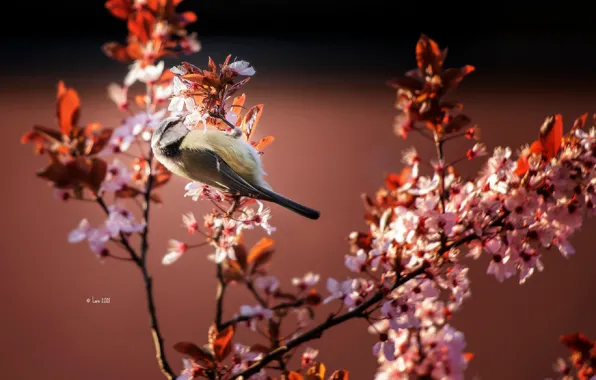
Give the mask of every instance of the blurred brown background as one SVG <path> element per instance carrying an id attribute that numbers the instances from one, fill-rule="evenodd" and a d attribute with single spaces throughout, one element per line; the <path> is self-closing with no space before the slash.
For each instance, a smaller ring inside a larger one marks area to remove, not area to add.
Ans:
<path id="1" fill-rule="evenodd" d="M 415 135 L 405 142 L 392 134 L 394 92 L 384 82 L 414 66 L 414 45 L 421 31 L 450 48 L 447 67 L 472 64 L 479 70 L 464 81 L 456 96 L 463 101 L 468 114 L 483 128 L 483 139 L 491 149 L 499 145 L 519 146 L 534 139 L 545 115 L 562 112 L 567 128 L 583 112 L 596 112 L 596 97 L 590 49 L 595 39 L 570 20 L 557 26 L 538 16 L 522 31 L 522 16 L 511 15 L 508 21 L 515 25 L 506 32 L 474 31 L 480 21 L 461 33 L 418 21 L 393 40 L 392 13 L 382 9 L 346 11 L 331 20 L 323 8 L 308 36 L 293 28 L 288 13 L 307 18 L 305 11 L 259 1 L 243 10 L 245 20 L 269 10 L 278 14 L 267 19 L 269 34 L 232 24 L 232 36 L 212 31 L 218 8 L 189 2 L 185 7 L 195 9 L 207 27 L 198 26 L 204 50 L 186 59 L 203 67 L 209 55 L 219 62 L 229 53 L 254 63 L 257 74 L 245 89 L 249 105 L 266 104 L 257 134 L 277 136 L 263 158 L 270 183 L 280 192 L 322 211 L 322 218 L 314 223 L 274 206 L 273 215 L 277 252 L 271 269 L 287 288 L 291 278 L 313 270 L 321 274 L 320 290 L 325 291 L 325 279 L 330 276 L 342 279 L 349 275 L 343 264 L 347 234 L 363 228 L 360 194 L 377 190 L 387 172 L 400 168 L 401 151 L 413 143 L 429 158 L 433 149 Z M 0 371 L 6 379 L 161 379 L 154 357 L 141 275 L 133 264 L 110 261 L 100 264 L 84 243 L 70 246 L 65 238 L 84 216 L 98 224 L 104 217 L 96 205 L 54 200 L 50 188 L 33 174 L 46 161 L 31 154 L 31 147 L 19 145 L 19 137 L 35 124 L 53 126 L 56 82 L 61 79 L 78 91 L 82 99 L 82 121 L 117 126 L 122 116 L 106 97 L 106 84 L 123 80 L 127 68 L 104 57 L 98 47 L 105 41 L 124 38 L 124 26 L 108 20 L 100 3 L 87 8 L 72 4 L 70 10 L 79 16 L 67 26 L 62 21 L 24 28 L 24 34 L 6 37 L 4 47 L 11 60 L 4 61 L 0 107 L 4 136 L 1 153 L 4 166 L 1 251 Z M 557 342 L 560 334 L 581 331 L 596 338 L 591 295 L 594 291 L 594 230 L 596 222 L 591 220 L 573 240 L 579 254 L 567 261 L 556 251 L 544 253 L 545 270 L 520 287 L 514 279 L 501 284 L 486 275 L 487 260 L 471 263 L 472 297 L 453 321 L 465 333 L 469 350 L 476 354 L 465 377 L 472 379 L 540 379 L 552 375 L 551 363 L 565 352 Z M 169 348 L 179 340 L 203 343 L 214 314 L 215 269 L 207 259 L 208 249 L 192 251 L 170 268 L 159 264 L 169 238 L 188 239 L 181 225 L 181 213 L 191 211 L 200 216 L 210 205 L 183 198 L 185 181 L 176 178 L 161 192 L 166 205 L 152 209 L 150 263 L 160 324 L 166 340 L 168 359 L 177 371 L 181 367 L 180 355 Z M 353 321 L 327 332 L 321 340 L 312 342 L 329 369 L 348 368 L 353 379 L 372 379 L 376 366 L 370 350 L 375 338 L 367 334 L 364 321 Z M 254 304 L 246 290 L 230 289 L 225 314 L 230 318 L 242 303 Z M 66 7 L 42 9 L 35 20 L 65 20 Z M 372 32 L 355 21 L 374 14 L 383 19 Z M 87 297 L 110 297 L 110 304 L 86 304 Z M 325 20 L 344 22 L 343 39 Z M 447 151 L 452 158 L 463 152 L 464 143 Z M 248 235 L 249 243 L 263 235 L 258 229 Z M 84 19 L 86 12 L 95 12 L 101 21 Z M 478 166 L 465 164 L 461 169 L 470 175 Z M 245 343 L 259 336 L 241 333 Z M 53 17 L 40 16 L 54 10 Z"/>

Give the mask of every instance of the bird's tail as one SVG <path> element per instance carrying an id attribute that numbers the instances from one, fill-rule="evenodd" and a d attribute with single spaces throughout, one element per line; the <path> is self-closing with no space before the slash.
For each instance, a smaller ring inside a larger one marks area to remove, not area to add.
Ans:
<path id="1" fill-rule="evenodd" d="M 315 220 L 319 218 L 320 212 L 300 204 L 275 192 L 270 189 L 266 188 L 262 186 L 258 186 L 252 185 L 256 188 L 264 195 L 266 196 L 266 200 L 268 200 L 288 209 L 297 213 L 307 218 Z"/>

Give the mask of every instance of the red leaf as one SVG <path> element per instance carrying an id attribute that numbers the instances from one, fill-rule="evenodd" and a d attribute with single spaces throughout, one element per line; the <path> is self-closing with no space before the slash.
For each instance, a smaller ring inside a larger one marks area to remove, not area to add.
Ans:
<path id="1" fill-rule="evenodd" d="M 142 191 L 136 188 L 125 185 L 123 188 L 115 192 L 116 199 L 117 198 L 133 198 L 143 193 Z"/>
<path id="2" fill-rule="evenodd" d="M 388 85 L 396 89 L 406 89 L 410 91 L 422 90 L 424 86 L 424 83 L 415 78 L 405 76 L 403 77 L 396 78 L 388 82 Z"/>
<path id="3" fill-rule="evenodd" d="M 242 271 L 246 271 L 248 262 L 247 261 L 248 254 L 245 246 L 241 243 L 234 245 L 234 250 L 236 258 L 236 260 Z"/>
<path id="4" fill-rule="evenodd" d="M 573 123 L 572 132 L 573 132 L 578 129 L 583 129 L 584 126 L 587 119 L 588 113 L 585 113 L 575 120 L 574 125 Z"/>
<path id="5" fill-rule="evenodd" d="M 54 183 L 55 188 L 67 188 L 72 187 L 73 183 L 66 166 L 57 159 L 52 156 L 50 165 L 35 174 L 39 177 Z"/>
<path id="6" fill-rule="evenodd" d="M 274 251 L 272 247 L 275 241 L 267 237 L 263 237 L 252 247 L 249 253 L 248 258 L 248 264 L 252 264 L 252 268 L 251 272 L 254 273 L 256 269 L 267 264 L 271 259 Z"/>
<path id="7" fill-rule="evenodd" d="M 262 150 L 268 146 L 275 140 L 274 136 L 267 136 L 254 143 L 253 145 L 257 151 L 261 152 Z"/>
<path id="8" fill-rule="evenodd" d="M 180 14 L 179 13 L 178 22 L 180 27 L 184 27 L 188 25 L 197 21 L 197 16 L 194 12 L 190 11 L 187 11 Z"/>
<path id="9" fill-rule="evenodd" d="M 556 156 L 561 147 L 563 132 L 563 122 L 561 114 L 555 114 L 555 115 L 547 117 L 540 129 L 539 139 L 542 149 L 543 156 L 548 160 Z"/>
<path id="10" fill-rule="evenodd" d="M 117 42 L 110 42 L 103 44 L 102 49 L 107 56 L 121 62 L 129 62 L 134 60 L 128 53 L 127 46 L 121 44 Z"/>
<path id="11" fill-rule="evenodd" d="M 78 122 L 80 107 L 80 100 L 78 94 L 74 89 L 66 88 L 63 81 L 60 81 L 58 85 L 57 106 L 57 116 L 58 124 L 63 135 L 71 136 L 73 129 Z"/>
<path id="12" fill-rule="evenodd" d="M 92 138 L 93 143 L 88 153 L 90 155 L 94 155 L 102 151 L 107 145 L 112 135 L 113 131 L 112 129 L 103 129 L 100 134 Z"/>
<path id="13" fill-rule="evenodd" d="M 223 361 L 230 353 L 232 349 L 232 338 L 234 334 L 234 326 L 230 325 L 223 330 L 218 332 L 216 338 L 213 343 L 213 350 L 216 360 L 219 362 Z"/>
<path id="14" fill-rule="evenodd" d="M 151 39 L 153 26 L 155 22 L 155 16 L 148 11 L 142 10 L 135 13 L 134 16 L 128 19 L 128 28 L 131 34 L 137 37 L 139 41 L 143 44 L 147 42 Z"/>
<path id="15" fill-rule="evenodd" d="M 246 114 L 242 122 L 241 127 L 243 132 L 243 136 L 246 141 L 250 141 L 252 135 L 256 129 L 262 113 L 263 105 L 259 104 L 252 107 Z"/>
<path id="16" fill-rule="evenodd" d="M 310 380 L 323 380 L 325 375 L 326 369 L 324 364 L 319 362 L 312 366 L 307 370 L 307 379 Z"/>
<path id="17" fill-rule="evenodd" d="M 471 123 L 471 119 L 467 116 L 462 114 L 459 114 L 452 118 L 452 120 L 447 123 L 444 127 L 444 132 L 446 133 L 450 133 L 457 132 Z"/>
<path id="18" fill-rule="evenodd" d="M 105 6 L 110 12 L 114 17 L 124 20 L 126 20 L 132 11 L 131 2 L 128 0 L 108 0 L 105 5 Z"/>
<path id="19" fill-rule="evenodd" d="M 461 68 L 451 68 L 444 71 L 441 75 L 441 79 L 443 86 L 442 94 L 450 90 L 456 88 L 463 79 L 466 76 L 475 70 L 475 66 L 467 65 Z"/>
<path id="20" fill-rule="evenodd" d="M 154 173 L 154 178 L 152 186 L 152 188 L 156 188 L 160 187 L 164 185 L 171 179 L 172 173 L 160 163 L 159 162 L 156 166 Z"/>
<path id="21" fill-rule="evenodd" d="M 570 334 L 561 336 L 560 339 L 561 343 L 567 347 L 572 353 L 580 353 L 583 355 L 588 355 L 590 351 L 594 348 L 595 342 L 591 340 L 581 333 Z"/>
<path id="22" fill-rule="evenodd" d="M 302 375 L 297 372 L 293 371 L 289 371 L 289 372 L 287 375 L 287 380 L 302 380 L 304 379 Z"/>
<path id="23" fill-rule="evenodd" d="M 205 364 L 209 366 L 213 364 L 213 359 L 211 355 L 205 350 L 192 343 L 188 342 L 177 342 L 173 347 L 176 351 L 187 356 L 191 358 L 196 362 Z"/>
<path id="24" fill-rule="evenodd" d="M 347 380 L 350 378 L 348 377 L 349 371 L 347 370 L 336 370 L 329 378 L 329 380 Z"/>
<path id="25" fill-rule="evenodd" d="M 422 34 L 416 46 L 416 58 L 418 67 L 422 72 L 431 76 L 440 72 L 443 61 L 443 54 L 440 50 L 438 44 L 427 36 Z"/>

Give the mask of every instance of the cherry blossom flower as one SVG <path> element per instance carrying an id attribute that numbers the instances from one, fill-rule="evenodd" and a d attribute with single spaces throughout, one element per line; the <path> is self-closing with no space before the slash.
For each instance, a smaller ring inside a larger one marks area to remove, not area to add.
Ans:
<path id="1" fill-rule="evenodd" d="M 116 158 L 108 167 L 106 177 L 101 187 L 102 191 L 116 191 L 120 190 L 127 185 L 132 178 L 132 175 L 128 171 L 127 167 Z"/>
<path id="2" fill-rule="evenodd" d="M 86 218 L 81 220 L 81 221 L 76 229 L 72 230 L 68 236 L 68 242 L 71 243 L 77 243 L 87 239 L 88 235 L 91 230 L 90 224 L 89 223 L 87 219 Z"/>
<path id="3" fill-rule="evenodd" d="M 323 302 L 325 304 L 337 299 L 343 300 L 348 295 L 353 292 L 355 285 L 354 280 L 346 280 L 340 283 L 336 280 L 330 277 L 327 281 L 327 288 L 331 295 L 324 299 Z"/>
<path id="4" fill-rule="evenodd" d="M 260 305 L 252 306 L 247 305 L 243 305 L 240 309 L 240 316 L 250 317 L 250 320 L 248 321 L 248 325 L 251 330 L 256 331 L 256 325 L 258 321 L 265 320 L 269 320 L 273 315 L 272 310 L 264 308 Z"/>
<path id="5" fill-rule="evenodd" d="M 183 226 L 187 228 L 188 232 L 191 234 L 193 234 L 199 230 L 198 222 L 195 218 L 194 214 L 191 212 L 188 213 L 183 215 L 182 218 L 183 222 Z"/>
<path id="6" fill-rule="evenodd" d="M 130 70 L 125 78 L 124 83 L 125 87 L 129 87 L 137 81 L 145 83 L 150 84 L 158 80 L 162 73 L 164 68 L 164 61 L 160 61 L 157 65 L 143 65 L 143 63 L 139 61 L 135 61 L 135 63 L 130 66 Z"/>
<path id="7" fill-rule="evenodd" d="M 169 246 L 168 252 L 164 256 L 162 259 L 162 265 L 170 265 L 177 261 L 187 250 L 188 248 L 187 244 L 174 239 L 170 239 L 168 244 Z"/>
<path id="8" fill-rule="evenodd" d="M 193 201 L 201 200 L 206 199 L 210 199 L 218 202 L 223 199 L 223 195 L 220 191 L 213 188 L 207 185 L 197 182 L 189 182 L 185 187 L 186 193 L 183 195 L 186 197 L 191 197 Z"/>
<path id="9" fill-rule="evenodd" d="M 124 111 L 128 109 L 128 87 L 122 87 L 116 83 L 111 83 L 107 89 L 109 98 L 117 105 L 119 109 Z"/>
<path id="10" fill-rule="evenodd" d="M 257 201 L 258 206 L 259 206 L 257 210 L 252 209 L 246 209 L 239 220 L 243 223 L 240 225 L 242 229 L 251 229 L 257 226 L 261 227 L 270 235 L 277 229 L 269 224 L 269 220 L 271 217 L 271 212 L 269 208 L 265 208 L 262 202 Z"/>
<path id="11" fill-rule="evenodd" d="M 109 208 L 109 216 L 105 223 L 105 225 L 111 237 L 116 238 L 121 233 L 137 233 L 142 231 L 145 227 L 145 223 L 136 223 L 134 216 L 131 212 L 117 205 L 111 205 Z"/>
<path id="12" fill-rule="evenodd" d="M 279 280 L 274 276 L 260 276 L 262 277 L 258 277 L 255 281 L 255 285 L 260 289 L 264 290 L 267 295 L 273 295 L 278 290 L 279 286 Z"/>
<path id="13" fill-rule="evenodd" d="M 307 347 L 304 351 L 301 357 L 301 364 L 302 368 L 305 368 L 311 366 L 314 362 L 319 353 L 319 350 L 311 348 L 312 347 Z"/>
<path id="14" fill-rule="evenodd" d="M 239 75 L 247 76 L 251 76 L 255 74 L 256 73 L 255 69 L 251 66 L 249 62 L 243 61 L 235 61 L 228 65 L 229 69 L 235 72 Z"/>
<path id="15" fill-rule="evenodd" d="M 302 290 L 304 290 L 318 283 L 320 276 L 321 275 L 310 272 L 308 272 L 301 278 L 293 278 L 292 281 L 292 285 L 297 287 Z"/>

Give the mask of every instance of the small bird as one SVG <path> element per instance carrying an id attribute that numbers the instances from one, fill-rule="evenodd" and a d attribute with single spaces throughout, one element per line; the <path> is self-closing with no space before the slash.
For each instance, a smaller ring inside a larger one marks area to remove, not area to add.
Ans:
<path id="1" fill-rule="evenodd" d="M 258 151 L 238 133 L 230 134 L 221 131 L 208 129 L 189 129 L 184 122 L 184 117 L 170 117 L 163 120 L 152 136 L 151 146 L 157 160 L 173 173 L 191 180 L 196 181 L 234 195 L 272 202 L 277 204 L 310 219 L 319 219 L 320 212 L 300 204 L 273 191 L 271 187 L 263 178 L 264 173 Z"/>

